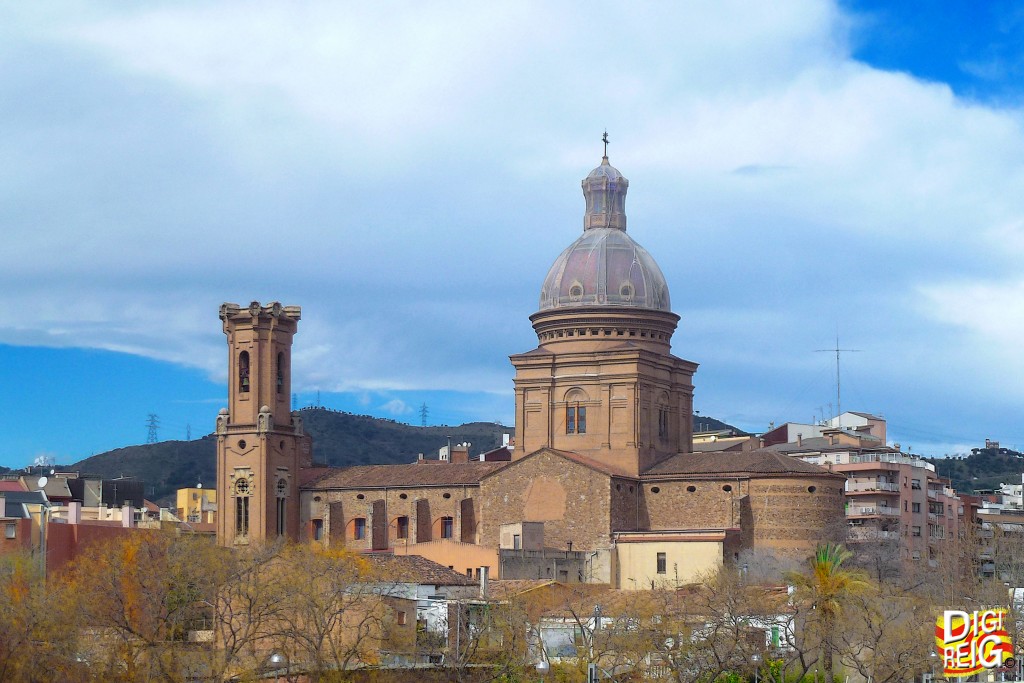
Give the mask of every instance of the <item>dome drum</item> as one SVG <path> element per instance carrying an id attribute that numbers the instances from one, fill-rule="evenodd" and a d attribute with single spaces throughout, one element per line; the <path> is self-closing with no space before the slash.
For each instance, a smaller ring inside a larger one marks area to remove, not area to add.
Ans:
<path id="1" fill-rule="evenodd" d="M 669 311 L 635 310 L 593 306 L 560 310 L 539 311 L 530 318 L 541 345 L 546 346 L 563 343 L 570 343 L 578 350 L 583 350 L 592 344 L 596 347 L 607 348 L 609 342 L 628 343 L 638 347 L 644 347 L 664 353 L 669 353 L 672 336 L 680 319 L 678 315 Z"/>

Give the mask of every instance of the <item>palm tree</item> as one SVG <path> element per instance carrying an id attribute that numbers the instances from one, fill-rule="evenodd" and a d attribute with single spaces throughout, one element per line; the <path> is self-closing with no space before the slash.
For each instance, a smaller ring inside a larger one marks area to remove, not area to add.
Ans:
<path id="1" fill-rule="evenodd" d="M 850 596 L 868 589 L 871 585 L 860 570 L 843 568 L 843 563 L 854 554 L 839 543 L 820 544 L 809 562 L 810 573 L 789 573 L 786 578 L 809 599 L 811 607 L 819 617 L 822 633 L 822 658 L 826 683 L 834 683 L 833 667 L 834 631 L 845 602 Z"/>

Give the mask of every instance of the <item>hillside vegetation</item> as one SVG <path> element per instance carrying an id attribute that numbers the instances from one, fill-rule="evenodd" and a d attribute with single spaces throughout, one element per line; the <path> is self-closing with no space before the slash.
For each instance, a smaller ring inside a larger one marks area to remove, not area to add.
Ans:
<path id="1" fill-rule="evenodd" d="M 319 408 L 305 408 L 300 411 L 307 432 L 313 436 L 314 461 L 334 466 L 407 463 L 414 461 L 420 453 L 436 459 L 439 447 L 447 445 L 450 436 L 452 443 L 471 442 L 470 452 L 475 455 L 500 446 L 503 432 L 511 434 L 514 430 L 494 423 L 477 422 L 456 426 L 417 427 L 389 420 Z M 192 441 L 170 441 L 125 447 L 92 456 L 69 466 L 72 470 L 109 477 L 136 477 L 146 482 L 146 497 L 159 502 L 168 502 L 176 489 L 201 483 L 205 486 L 214 486 L 216 470 L 216 439 L 212 434 Z"/>
<path id="2" fill-rule="evenodd" d="M 971 455 L 960 457 L 926 459 L 935 465 L 937 475 L 951 479 L 952 486 L 959 492 L 971 493 L 977 490 L 986 490 L 998 488 L 1001 483 L 1020 483 L 1024 465 L 1024 455 L 1011 449 L 995 447 L 973 448 Z"/>

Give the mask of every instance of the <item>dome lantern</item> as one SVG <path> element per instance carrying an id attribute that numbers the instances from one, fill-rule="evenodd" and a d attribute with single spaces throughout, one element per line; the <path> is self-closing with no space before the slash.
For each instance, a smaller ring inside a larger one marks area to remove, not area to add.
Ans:
<path id="1" fill-rule="evenodd" d="M 610 165 L 607 154 L 604 155 L 599 166 L 589 173 L 581 183 L 586 202 L 586 212 L 584 222 L 584 230 L 595 228 L 613 228 L 626 231 L 626 219 L 624 204 L 629 182 L 616 168 Z"/>

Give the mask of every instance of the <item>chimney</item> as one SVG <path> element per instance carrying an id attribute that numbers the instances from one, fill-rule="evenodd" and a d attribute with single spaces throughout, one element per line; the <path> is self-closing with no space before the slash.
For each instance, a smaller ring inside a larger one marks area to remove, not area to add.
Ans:
<path id="1" fill-rule="evenodd" d="M 488 580 L 489 566 L 482 566 L 479 568 L 480 590 L 480 598 L 486 601 L 489 597 L 489 582 Z"/>
<path id="2" fill-rule="evenodd" d="M 797 436 L 797 444 L 798 446 L 802 446 L 802 433 L 798 433 Z"/>
<path id="3" fill-rule="evenodd" d="M 135 526 L 134 521 L 134 510 L 131 505 L 125 505 L 121 508 L 122 518 L 122 527 L 131 528 Z"/>
<path id="4" fill-rule="evenodd" d="M 68 524 L 76 525 L 81 523 L 82 513 L 82 503 L 77 501 L 73 501 L 68 503 Z"/>
<path id="5" fill-rule="evenodd" d="M 450 461 L 452 463 L 469 463 L 469 448 L 471 444 L 468 442 L 457 444 L 452 446 Z"/>

